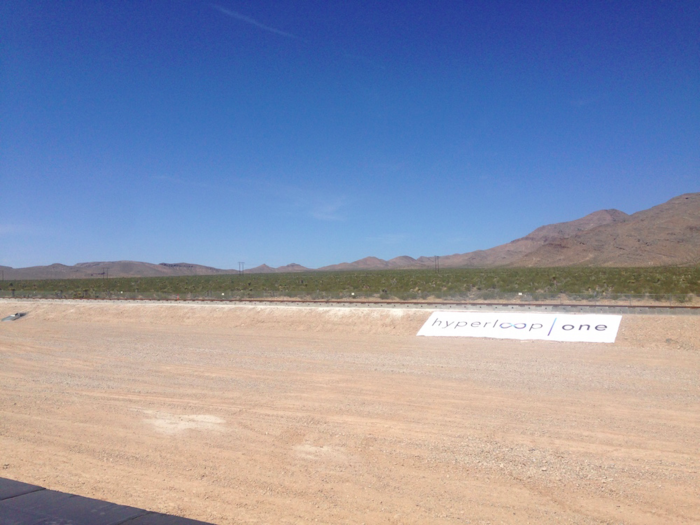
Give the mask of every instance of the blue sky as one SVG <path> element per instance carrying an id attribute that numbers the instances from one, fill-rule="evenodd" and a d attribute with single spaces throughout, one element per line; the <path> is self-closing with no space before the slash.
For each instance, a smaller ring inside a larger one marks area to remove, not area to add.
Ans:
<path id="1" fill-rule="evenodd" d="M 462 253 L 510 241 L 543 224 L 571 220 L 600 209 L 617 208 L 631 214 L 700 187 L 700 5 L 697 1 L 526 2 L 468 1 L 341 2 L 296 0 L 255 2 L 249 0 L 53 1 L 3 0 L 0 13 L 0 264 L 14 267 L 103 260 L 184 261 L 229 268 L 296 263 L 314 267 L 362 258 Z"/>

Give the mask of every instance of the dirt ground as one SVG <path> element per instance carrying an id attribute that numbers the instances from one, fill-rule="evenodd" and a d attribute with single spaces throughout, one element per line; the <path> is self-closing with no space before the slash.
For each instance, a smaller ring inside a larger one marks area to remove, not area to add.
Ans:
<path id="1" fill-rule="evenodd" d="M 0 318 L 20 310 L 30 314 L 19 321 L 0 323 L 0 476 L 95 498 L 221 524 L 245 523 L 666 524 L 700 523 L 700 316 L 624 316 L 616 344 L 566 343 L 415 337 L 430 311 L 399 309 L 270 307 L 215 305 L 0 301 Z"/>

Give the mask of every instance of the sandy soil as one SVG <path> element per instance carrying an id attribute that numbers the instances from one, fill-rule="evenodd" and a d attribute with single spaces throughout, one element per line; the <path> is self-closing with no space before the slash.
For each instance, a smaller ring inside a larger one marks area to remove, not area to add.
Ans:
<path id="1" fill-rule="evenodd" d="M 580 523 L 673 524 L 700 523 L 700 316 L 626 316 L 614 345 L 415 337 L 429 311 L 402 310 L 192 305 L 0 302 L 0 318 L 19 310 L 31 312 L 25 319 L 0 325 L 0 475 L 54 489 L 217 523 Z"/>

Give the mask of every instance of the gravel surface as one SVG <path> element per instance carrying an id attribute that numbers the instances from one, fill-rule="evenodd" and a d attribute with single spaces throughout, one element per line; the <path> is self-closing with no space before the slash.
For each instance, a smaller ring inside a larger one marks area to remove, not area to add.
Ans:
<path id="1" fill-rule="evenodd" d="M 217 523 L 497 523 L 660 524 L 700 523 L 700 319 L 695 316 L 624 316 L 616 344 L 563 343 L 415 337 L 430 311 L 270 306 L 19 302 L 0 299 L 0 318 L 20 310 L 30 312 L 24 319 L 0 325 L 0 475 L 53 489 Z"/>

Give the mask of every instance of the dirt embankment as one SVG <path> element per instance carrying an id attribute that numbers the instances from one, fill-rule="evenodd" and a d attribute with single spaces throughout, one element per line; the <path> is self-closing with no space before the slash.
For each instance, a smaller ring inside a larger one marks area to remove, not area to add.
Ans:
<path id="1" fill-rule="evenodd" d="M 216 304 L 112 302 L 59 301 L 16 301 L 0 299 L 0 305 L 8 315 L 16 310 L 28 311 L 31 318 L 41 322 L 114 324 L 156 326 L 196 326 L 200 327 L 303 332 L 319 333 L 397 335 L 407 336 L 415 335 L 434 309 L 337 307 L 272 306 Z M 625 345 L 630 344 L 646 347 L 673 344 L 688 348 L 700 348 L 700 316 L 648 315 L 624 315 L 616 343 Z"/>
<path id="2" fill-rule="evenodd" d="M 0 301 L 0 305 L 8 305 L 4 308 L 10 313 L 13 308 L 28 312 L 32 318 L 42 322 L 127 324 L 161 326 L 194 326 L 218 328 L 244 328 L 280 331 L 379 334 L 414 335 L 431 313 L 426 311 L 396 308 L 381 309 L 377 308 L 323 307 L 231 305 L 176 303 L 130 303 L 69 301 L 59 302 Z"/>

